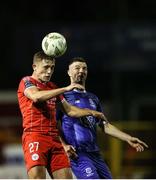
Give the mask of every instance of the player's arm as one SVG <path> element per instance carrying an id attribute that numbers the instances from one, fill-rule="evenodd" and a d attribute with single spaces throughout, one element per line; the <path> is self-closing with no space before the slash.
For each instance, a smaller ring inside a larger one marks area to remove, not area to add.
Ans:
<path id="1" fill-rule="evenodd" d="M 57 113 L 57 127 L 59 131 L 60 136 L 59 137 L 64 149 L 68 156 L 69 157 L 73 159 L 74 159 L 78 156 L 76 152 L 76 149 L 71 145 L 66 143 L 66 140 L 65 142 L 64 137 L 61 123 L 61 119 L 62 117 L 60 115 L 61 112 L 59 110 Z"/>
<path id="2" fill-rule="evenodd" d="M 66 143 L 61 136 L 59 136 L 60 140 L 65 151 L 69 157 L 73 159 L 77 158 L 78 154 L 77 156 L 76 149 L 71 145 Z"/>
<path id="3" fill-rule="evenodd" d="M 136 149 L 137 152 L 140 152 L 144 150 L 144 147 L 148 148 L 148 145 L 144 142 L 140 140 L 140 139 L 136 137 L 132 137 L 132 136 L 120 130 L 116 127 L 109 123 L 107 123 L 104 125 L 105 131 L 105 133 L 117 138 L 121 140 L 125 141 L 131 146 Z"/>
<path id="4" fill-rule="evenodd" d="M 74 159 L 78 157 L 77 152 L 76 154 L 76 149 L 71 145 L 66 143 L 61 135 L 60 137 L 59 135 L 60 140 L 65 151 L 70 158 Z"/>
<path id="5" fill-rule="evenodd" d="M 72 84 L 66 87 L 59 88 L 50 90 L 40 90 L 34 85 L 33 85 L 30 87 L 25 89 L 24 93 L 27 97 L 35 102 L 44 101 L 45 101 L 51 98 L 59 95 L 67 91 L 69 91 L 73 89 L 74 88 L 84 89 L 83 88 L 81 85 L 77 84 Z"/>
<path id="6" fill-rule="evenodd" d="M 88 116 L 93 116 L 99 118 L 97 119 L 101 119 L 104 120 L 105 118 L 104 114 L 100 112 L 94 110 L 86 109 L 88 108 L 83 108 L 83 109 L 72 105 L 70 104 L 64 99 L 62 102 L 62 106 L 61 106 L 64 113 L 65 113 L 69 116 L 79 118 L 79 117 Z"/>

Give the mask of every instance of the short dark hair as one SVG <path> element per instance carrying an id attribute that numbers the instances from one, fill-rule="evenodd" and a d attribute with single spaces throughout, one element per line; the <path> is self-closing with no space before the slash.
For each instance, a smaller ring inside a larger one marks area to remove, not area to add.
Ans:
<path id="1" fill-rule="evenodd" d="M 82 62 L 87 63 L 86 59 L 85 59 L 81 57 L 75 57 L 71 59 L 70 58 L 68 65 L 69 67 L 72 63 L 77 62 Z"/>
<path id="2" fill-rule="evenodd" d="M 33 59 L 33 63 L 34 63 L 43 59 L 53 60 L 54 58 L 45 54 L 43 51 L 37 51 L 39 52 L 35 53 Z"/>

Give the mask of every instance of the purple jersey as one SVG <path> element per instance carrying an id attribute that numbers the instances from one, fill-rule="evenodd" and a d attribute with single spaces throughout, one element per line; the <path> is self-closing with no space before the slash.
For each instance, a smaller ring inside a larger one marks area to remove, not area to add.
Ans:
<path id="1" fill-rule="evenodd" d="M 76 152 L 78 156 L 78 158 L 74 159 L 70 159 L 71 165 L 72 170 L 75 175 L 77 179 L 112 179 L 112 177 L 108 167 L 102 158 L 100 154 L 98 145 L 97 144 L 97 139 L 96 128 L 97 124 L 103 124 L 103 122 L 96 118 L 92 116 L 89 116 L 81 118 L 73 118 L 66 115 L 60 112 L 56 115 L 58 115 L 57 119 L 60 119 L 62 122 L 62 135 L 67 144 L 73 145 L 76 149 Z M 64 96 L 67 101 L 71 104 L 78 107 L 83 108 L 88 108 L 94 110 L 96 110 L 102 112 L 102 108 L 100 104 L 99 100 L 96 95 L 93 94 L 88 92 L 84 92 L 76 90 L 73 90 L 65 93 L 64 92 Z"/>
<path id="2" fill-rule="evenodd" d="M 97 144 L 97 138 L 96 127 L 101 121 L 98 119 L 92 116 L 88 116 L 81 118 L 73 118 L 59 112 L 57 115 L 58 115 L 57 119 L 61 119 L 62 123 L 63 134 L 64 138 L 67 143 L 72 145 L 78 150 L 82 150 L 88 152 L 99 151 L 99 148 Z M 102 109 L 99 100 L 96 95 L 93 94 L 85 91 L 73 90 L 68 92 L 64 93 L 64 96 L 67 101 L 71 104 L 80 108 L 86 108 L 99 111 L 102 112 Z"/>

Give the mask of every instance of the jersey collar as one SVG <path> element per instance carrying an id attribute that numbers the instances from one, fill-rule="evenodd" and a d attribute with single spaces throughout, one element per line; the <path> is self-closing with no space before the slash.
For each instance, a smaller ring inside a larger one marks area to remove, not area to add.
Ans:
<path id="1" fill-rule="evenodd" d="M 86 90 L 73 89 L 73 91 L 81 93 L 86 93 Z"/>

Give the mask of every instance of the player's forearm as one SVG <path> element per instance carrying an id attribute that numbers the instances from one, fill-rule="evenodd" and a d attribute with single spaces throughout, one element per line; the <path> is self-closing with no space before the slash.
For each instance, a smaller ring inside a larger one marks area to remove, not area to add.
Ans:
<path id="1" fill-rule="evenodd" d="M 59 138 L 63 146 L 67 145 L 66 144 L 66 143 L 62 137 L 60 135 Z"/>
<path id="2" fill-rule="evenodd" d="M 128 134 L 120 130 L 114 126 L 109 123 L 105 125 L 105 133 L 117 138 L 124 141 L 127 141 L 131 139 L 131 136 Z"/>
<path id="3" fill-rule="evenodd" d="M 64 88 L 57 88 L 59 89 L 48 90 L 44 90 L 35 92 L 31 97 L 31 99 L 35 102 L 45 101 L 51 98 L 61 94 L 65 92 L 67 90 Z"/>
<path id="4" fill-rule="evenodd" d="M 84 109 L 73 106 L 70 106 L 70 108 L 68 112 L 67 113 L 69 116 L 79 118 L 80 117 L 92 115 L 92 110 L 88 109 Z"/>
<path id="5" fill-rule="evenodd" d="M 73 117 L 78 118 L 85 116 L 93 116 L 99 119 L 105 120 L 105 117 L 103 113 L 101 112 L 100 112 L 93 110 L 85 108 L 81 108 L 74 106 L 73 106 L 70 104 L 65 100 L 64 99 L 63 104 L 62 102 L 64 112 L 69 116 Z"/>

